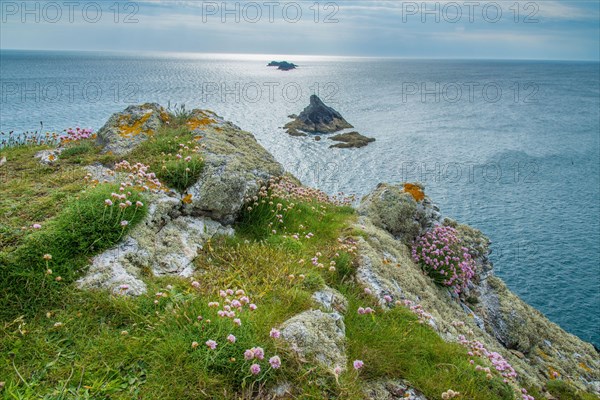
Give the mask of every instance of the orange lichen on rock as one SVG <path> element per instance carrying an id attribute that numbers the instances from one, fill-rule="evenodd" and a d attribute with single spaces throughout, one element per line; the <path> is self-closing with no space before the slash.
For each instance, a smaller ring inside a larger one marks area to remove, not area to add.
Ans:
<path id="1" fill-rule="evenodd" d="M 205 127 L 216 122 L 214 119 L 207 117 L 203 117 L 193 116 L 186 122 L 186 126 L 192 131 L 193 131 L 202 127 Z"/>
<path id="2" fill-rule="evenodd" d="M 192 199 L 193 195 L 191 194 L 187 194 L 182 198 L 182 202 L 185 204 L 190 204 L 192 203 Z"/>
<path id="3" fill-rule="evenodd" d="M 551 380 L 556 379 L 560 377 L 560 373 L 555 369 L 553 367 L 549 366 L 548 369 L 549 375 Z"/>
<path id="4" fill-rule="evenodd" d="M 142 133 L 149 134 L 153 132 L 147 128 L 144 132 L 142 128 L 144 124 L 151 116 L 153 112 L 149 111 L 139 119 L 131 124 L 129 116 L 125 115 L 119 117 L 119 127 L 120 135 L 127 138 L 138 135 Z"/>
<path id="5" fill-rule="evenodd" d="M 403 188 L 405 192 L 410 194 L 417 202 L 422 201 L 425 197 L 423 190 L 420 186 L 413 184 L 409 183 L 405 183 Z"/>

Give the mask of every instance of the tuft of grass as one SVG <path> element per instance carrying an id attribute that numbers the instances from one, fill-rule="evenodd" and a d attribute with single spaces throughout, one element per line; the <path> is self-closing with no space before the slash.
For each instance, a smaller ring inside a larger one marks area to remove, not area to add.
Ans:
<path id="1" fill-rule="evenodd" d="M 0 295 L 4 306 L 0 312 L 0 317 L 4 320 L 23 314 L 31 315 L 39 311 L 40 307 L 59 302 L 62 297 L 62 288 L 75 280 L 79 275 L 81 270 L 88 262 L 89 257 L 114 245 L 136 224 L 143 218 L 146 209 L 133 206 L 121 211 L 117 206 L 109 207 L 104 205 L 105 199 L 110 199 L 113 192 L 118 192 L 119 186 L 115 184 L 105 184 L 87 189 L 61 203 L 60 208 L 55 217 L 45 222 L 41 229 L 32 232 L 24 237 L 21 244 L 9 253 L 0 253 Z M 144 199 L 141 194 L 134 191 L 128 199 L 134 203 Z M 121 226 L 121 221 L 128 221 L 128 226 Z M 46 254 L 52 258 L 47 259 Z"/>
<path id="2" fill-rule="evenodd" d="M 177 128 L 165 127 L 141 144 L 128 155 L 128 159 L 132 162 L 141 162 L 149 166 L 151 171 L 155 172 L 160 181 L 169 187 L 182 192 L 197 182 L 204 167 L 204 162 L 200 154 L 200 148 L 189 129 L 185 127 Z"/>

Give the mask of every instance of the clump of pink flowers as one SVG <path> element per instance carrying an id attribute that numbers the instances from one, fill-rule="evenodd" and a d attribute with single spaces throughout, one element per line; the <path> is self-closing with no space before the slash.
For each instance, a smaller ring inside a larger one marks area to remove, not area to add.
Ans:
<path id="1" fill-rule="evenodd" d="M 60 136 L 60 141 L 64 143 L 65 142 L 69 142 L 92 138 L 95 136 L 93 130 L 88 128 L 84 128 L 76 127 L 75 129 L 69 128 L 65 130 L 65 134 Z"/>
<path id="2" fill-rule="evenodd" d="M 458 236 L 458 232 L 454 228 L 447 226 L 437 226 L 432 230 L 423 235 L 414 242 L 412 248 L 412 256 L 415 262 L 420 263 L 425 272 L 437 283 L 452 288 L 454 292 L 458 294 L 466 288 L 469 282 L 475 274 L 475 262 L 469 253 L 469 249 L 462 246 L 462 242 Z"/>

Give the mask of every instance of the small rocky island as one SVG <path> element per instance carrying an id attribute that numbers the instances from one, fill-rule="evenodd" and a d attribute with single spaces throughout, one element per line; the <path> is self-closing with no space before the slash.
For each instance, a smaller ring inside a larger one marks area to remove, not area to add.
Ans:
<path id="1" fill-rule="evenodd" d="M 310 99 L 310 103 L 298 116 L 294 115 L 288 116 L 294 119 L 284 126 L 287 133 L 293 136 L 307 136 L 307 133 L 334 133 L 345 129 L 354 128 L 351 124 L 346 121 L 339 112 L 323 103 L 323 101 L 316 95 L 311 95 Z M 375 139 L 364 136 L 357 132 L 350 132 L 336 135 L 330 138 L 332 140 L 342 142 L 329 147 L 345 148 L 364 147 L 369 143 L 375 141 Z M 320 136 L 317 136 L 317 140 L 320 140 Z"/>
<path id="2" fill-rule="evenodd" d="M 266 66 L 273 67 L 278 67 L 278 70 L 287 71 L 295 69 L 298 67 L 296 64 L 290 63 L 286 61 L 272 61 Z"/>

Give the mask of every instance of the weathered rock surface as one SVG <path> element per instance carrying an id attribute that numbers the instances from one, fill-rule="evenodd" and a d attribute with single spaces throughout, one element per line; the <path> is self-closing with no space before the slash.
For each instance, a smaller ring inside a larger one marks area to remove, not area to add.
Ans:
<path id="1" fill-rule="evenodd" d="M 62 151 L 62 147 L 56 147 L 58 148 L 48 150 L 44 150 L 37 152 L 34 156 L 35 158 L 39 160 L 41 164 L 49 165 L 54 163 L 59 160 L 59 155 L 60 155 Z"/>
<path id="2" fill-rule="evenodd" d="M 289 343 L 292 350 L 295 351 L 302 360 L 315 363 L 326 369 L 331 370 L 338 366 L 344 369 L 347 363 L 347 358 L 345 350 L 345 327 L 342 316 L 337 313 L 325 313 L 319 310 L 310 310 L 297 315 L 284 322 L 281 332 L 284 339 Z"/>
<path id="3" fill-rule="evenodd" d="M 422 307 L 421 319 L 432 326 L 443 339 L 456 342 L 459 335 L 464 335 L 469 340 L 478 340 L 490 351 L 498 352 L 511 364 L 524 382 L 541 388 L 554 371 L 581 390 L 598 392 L 600 379 L 600 358 L 593 346 L 564 331 L 507 289 L 504 283 L 493 275 L 493 267 L 488 259 L 489 240 L 475 229 L 448 221 L 444 222 L 456 227 L 460 235 L 473 249 L 472 254 L 477 263 L 477 275 L 468 291 L 468 304 L 432 282 L 412 260 L 409 247 L 404 244 L 405 238 L 431 228 L 441 220 L 437 211 L 417 217 L 416 207 L 398 186 L 380 185 L 366 198 L 360 208 L 362 214 L 356 226 L 365 234 L 358 240 L 359 262 L 356 277 L 359 283 L 371 289 L 382 305 L 387 304 L 382 296 L 389 295 L 395 300 L 408 300 Z"/>
<path id="4" fill-rule="evenodd" d="M 364 136 L 357 132 L 349 132 L 347 133 L 339 134 L 331 137 L 328 139 L 335 141 L 342 142 L 330 146 L 330 148 L 360 148 L 366 146 L 370 143 L 375 141 L 375 139 Z"/>
<path id="5" fill-rule="evenodd" d="M 192 263 L 206 240 L 218 234 L 232 234 L 233 230 L 207 218 L 199 217 L 195 218 L 180 215 L 181 200 L 162 194 L 153 196 L 149 208 L 149 212 L 144 221 L 134 228 L 130 235 L 115 247 L 93 258 L 92 263 L 86 275 L 77 282 L 80 288 L 100 288 L 123 294 L 138 295 L 147 291 L 142 279 L 144 274 L 151 273 L 157 276 L 171 275 L 188 277 L 193 273 Z M 122 285 L 127 285 L 124 290 Z"/>
<path id="6" fill-rule="evenodd" d="M 339 131 L 348 128 L 354 128 L 341 115 L 341 114 L 332 108 L 324 104 L 319 97 L 315 95 L 311 95 L 310 100 L 310 105 L 303 110 L 298 117 L 284 126 L 287 130 L 288 134 L 295 136 L 305 136 L 304 132 L 313 133 L 330 133 Z"/>
<path id="7" fill-rule="evenodd" d="M 369 217 L 375 225 L 387 231 L 405 243 L 410 243 L 427 230 L 440 223 L 441 215 L 438 208 L 423 194 L 422 188 L 412 184 L 392 185 L 380 183 L 373 192 L 363 198 L 358 210 L 360 214 Z"/>
<path id="8" fill-rule="evenodd" d="M 158 130 L 164 123 L 168 122 L 170 117 L 167 111 L 159 105 L 154 103 L 147 103 L 142 105 L 134 105 L 127 107 L 124 111 L 112 115 L 105 125 L 98 131 L 97 138 L 98 143 L 104 146 L 105 151 L 120 155 L 124 155 L 128 153 L 140 143 L 146 140 Z"/>
<path id="9" fill-rule="evenodd" d="M 297 68 L 297 65 L 290 63 L 286 61 L 272 61 L 266 66 L 273 67 L 278 67 L 278 70 L 287 71 Z"/>
<path id="10" fill-rule="evenodd" d="M 271 178 L 283 175 L 284 169 L 256 140 L 253 135 L 226 121 L 211 112 L 199 110 L 194 110 L 190 121 L 201 121 L 188 124 L 198 136 L 203 136 L 200 140 L 204 147 L 203 154 L 205 165 L 199 181 L 188 190 L 191 202 L 184 207 L 184 213 L 191 215 L 199 215 L 206 216 L 226 224 L 232 223 L 243 205 L 245 198 L 254 196 L 258 192 L 260 185 Z"/>
<path id="11" fill-rule="evenodd" d="M 371 400 L 393 400 L 397 399 L 416 400 L 427 400 L 427 398 L 418 391 L 410 387 L 409 383 L 401 380 L 382 379 L 368 382 L 364 385 L 363 391 L 366 397 Z"/>
<path id="12" fill-rule="evenodd" d="M 312 297 L 326 312 L 337 312 L 343 314 L 347 312 L 348 306 L 348 302 L 346 298 L 338 291 L 330 287 L 326 287 L 314 293 Z"/>

